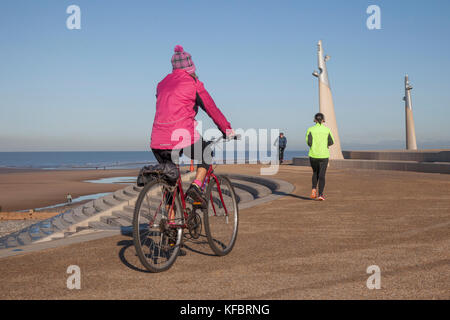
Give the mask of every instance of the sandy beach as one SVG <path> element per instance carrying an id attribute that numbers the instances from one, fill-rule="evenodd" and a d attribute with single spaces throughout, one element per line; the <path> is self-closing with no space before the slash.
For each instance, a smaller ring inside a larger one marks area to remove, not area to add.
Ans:
<path id="1" fill-rule="evenodd" d="M 100 193 L 111 192 L 124 188 L 124 184 L 100 184 L 85 182 L 85 180 L 93 180 L 103 178 L 129 176 L 137 176 L 139 169 L 125 170 L 81 170 L 59 171 L 20 169 L 16 169 L 0 168 L 0 205 L 2 211 L 13 211 L 34 209 L 64 203 L 69 192 L 73 198 L 85 195 Z"/>

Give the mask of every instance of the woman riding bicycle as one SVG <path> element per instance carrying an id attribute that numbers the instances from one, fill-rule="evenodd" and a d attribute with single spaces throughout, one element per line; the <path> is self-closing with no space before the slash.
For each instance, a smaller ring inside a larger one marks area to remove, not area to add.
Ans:
<path id="1" fill-rule="evenodd" d="M 197 160 L 198 164 L 196 176 L 186 193 L 189 197 L 198 202 L 206 203 L 201 187 L 208 169 L 212 162 L 211 150 L 208 150 L 208 143 L 204 141 L 195 128 L 197 124 L 195 117 L 198 112 L 198 107 L 202 108 L 212 119 L 224 136 L 230 137 L 234 136 L 234 132 L 226 118 L 216 106 L 213 100 L 195 73 L 196 69 L 190 54 L 184 51 L 183 46 L 177 45 L 171 60 L 173 68 L 172 73 L 166 76 L 157 86 L 156 100 L 156 109 L 151 138 L 151 148 L 156 158 L 159 163 L 176 162 L 183 153 L 193 160 Z"/>

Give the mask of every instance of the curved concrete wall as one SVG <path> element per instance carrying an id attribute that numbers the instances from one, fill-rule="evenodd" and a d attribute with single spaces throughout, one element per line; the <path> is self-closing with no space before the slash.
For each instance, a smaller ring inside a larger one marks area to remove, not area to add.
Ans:
<path id="1" fill-rule="evenodd" d="M 406 171 L 430 173 L 437 173 L 450 174 L 450 162 L 427 162 L 405 161 L 383 160 L 358 160 L 348 159 L 346 160 L 330 160 L 329 168 L 334 169 L 358 169 L 381 170 L 389 170 Z M 302 166 L 310 166 L 309 158 L 303 157 L 305 158 L 293 158 L 293 165 Z"/>
<path id="2" fill-rule="evenodd" d="M 450 162 L 450 149 L 442 149 L 440 150 L 424 150 L 416 151 L 404 150 L 392 151 L 388 150 L 384 151 L 343 151 L 344 159 L 363 160 L 385 160 L 406 161 L 429 162 Z"/>

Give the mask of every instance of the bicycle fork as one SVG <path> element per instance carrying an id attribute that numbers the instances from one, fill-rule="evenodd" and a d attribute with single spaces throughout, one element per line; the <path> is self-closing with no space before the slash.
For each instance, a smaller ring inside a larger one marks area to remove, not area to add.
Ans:
<path id="1" fill-rule="evenodd" d="M 225 217 L 227 225 L 229 222 L 229 217 L 227 208 L 225 204 L 219 182 L 217 178 L 215 177 L 214 177 L 217 187 L 220 199 L 223 206 L 225 213 Z M 213 209 L 214 215 L 214 216 L 218 216 L 217 215 L 213 199 L 212 192 L 210 195 L 210 201 Z"/>

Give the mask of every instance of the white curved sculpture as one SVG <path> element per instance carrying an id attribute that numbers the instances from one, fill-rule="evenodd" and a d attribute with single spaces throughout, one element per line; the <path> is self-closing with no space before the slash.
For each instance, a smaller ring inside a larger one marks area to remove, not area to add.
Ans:
<path id="1" fill-rule="evenodd" d="M 319 108 L 320 112 L 324 114 L 325 118 L 325 122 L 326 126 L 330 128 L 332 132 L 334 139 L 334 145 L 330 147 L 330 159 L 343 159 L 337 123 L 335 114 L 334 105 L 327 72 L 326 63 L 330 58 L 328 55 L 324 56 L 321 39 L 318 43 L 318 65 L 319 71 L 314 71 L 313 75 L 318 78 L 319 82 Z"/>
<path id="2" fill-rule="evenodd" d="M 416 138 L 415 127 L 412 108 L 411 91 L 414 88 L 410 84 L 408 74 L 405 77 L 405 95 L 403 99 L 405 102 L 405 108 L 406 130 L 406 150 L 418 150 L 417 145 Z"/>

